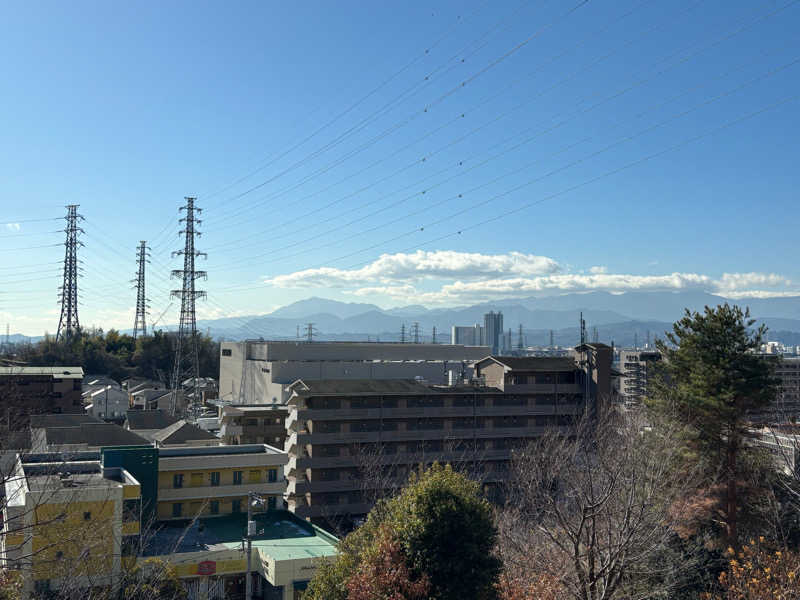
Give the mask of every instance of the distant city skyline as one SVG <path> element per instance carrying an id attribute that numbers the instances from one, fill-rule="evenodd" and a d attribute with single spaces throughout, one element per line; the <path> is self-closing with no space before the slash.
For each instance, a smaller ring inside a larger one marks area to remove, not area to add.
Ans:
<path id="1" fill-rule="evenodd" d="M 130 6 L 6 3 L 0 23 L 0 47 L 9 59 L 0 86 L 4 136 L 0 146 L 0 255 L 0 333 L 54 334 L 58 325 L 66 204 L 76 203 L 84 216 L 79 294 L 81 325 L 133 329 L 136 292 L 131 286 L 139 240 L 153 248 L 147 272 L 148 326 L 177 322 L 178 304 L 169 300 L 170 269 L 181 268 L 169 253 L 182 247 L 178 208 L 189 195 L 204 209 L 197 247 L 209 256 L 197 266 L 208 271 L 208 302 L 198 301 L 198 319 L 264 314 L 309 296 L 395 307 L 415 304 L 448 307 L 549 294 L 591 291 L 703 290 L 731 299 L 800 296 L 800 270 L 795 259 L 800 208 L 796 192 L 797 127 L 800 5 L 787 2 L 755 6 L 747 1 L 651 3 L 624 0 L 611 4 L 444 3 L 430 6 L 343 3 L 199 5 L 182 2 Z"/>

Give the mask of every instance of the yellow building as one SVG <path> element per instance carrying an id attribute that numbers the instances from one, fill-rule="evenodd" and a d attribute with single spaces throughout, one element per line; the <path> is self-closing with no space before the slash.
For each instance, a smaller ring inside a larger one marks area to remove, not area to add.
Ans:
<path id="1" fill-rule="evenodd" d="M 67 459 L 64 455 L 47 453 L 17 458 L 13 473 L 6 482 L 6 502 L 3 510 L 4 530 L 0 538 L 0 557 L 5 568 L 19 570 L 24 577 L 26 594 L 54 589 L 63 590 L 113 586 L 127 557 L 134 561 L 140 549 L 141 489 L 138 481 L 123 468 L 102 468 L 94 453 L 76 453 Z"/>
<path id="2" fill-rule="evenodd" d="M 263 444 L 237 446 L 174 448 L 160 448 L 158 456 L 158 500 L 157 517 L 159 521 L 192 518 L 199 516 L 221 516 L 247 512 L 247 494 L 252 491 L 267 499 L 265 509 L 275 509 L 283 507 L 283 497 L 286 487 L 283 470 L 288 458 L 284 452 Z"/>

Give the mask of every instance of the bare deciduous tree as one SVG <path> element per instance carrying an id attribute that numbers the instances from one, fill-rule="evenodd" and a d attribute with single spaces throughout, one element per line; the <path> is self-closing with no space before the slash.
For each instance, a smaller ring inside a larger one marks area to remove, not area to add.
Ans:
<path id="1" fill-rule="evenodd" d="M 580 600 L 598 600 L 652 598 L 660 591 L 652 588 L 669 584 L 671 566 L 654 564 L 656 556 L 664 550 L 673 533 L 668 524 L 667 513 L 679 510 L 693 477 L 680 467 L 679 446 L 666 428 L 650 429 L 639 415 L 625 414 L 610 409 L 595 415 L 584 415 L 571 427 L 547 433 L 515 455 L 508 492 L 508 503 L 501 513 L 501 551 L 508 570 L 527 574 L 530 582 L 544 575 L 559 581 L 565 594 Z"/>

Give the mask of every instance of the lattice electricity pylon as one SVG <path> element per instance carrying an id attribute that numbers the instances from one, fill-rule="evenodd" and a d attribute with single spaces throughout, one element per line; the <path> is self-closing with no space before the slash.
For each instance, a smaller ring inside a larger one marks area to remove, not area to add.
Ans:
<path id="1" fill-rule="evenodd" d="M 66 234 L 64 263 L 63 270 L 63 282 L 58 296 L 61 304 L 61 310 L 56 337 L 57 340 L 67 339 L 80 330 L 78 312 L 78 283 L 79 269 L 77 255 L 77 247 L 84 244 L 78 240 L 78 234 L 84 231 L 78 226 L 78 222 L 85 218 L 77 213 L 77 205 L 67 205 L 66 226 L 64 230 Z"/>
<path id="2" fill-rule="evenodd" d="M 146 336 L 146 316 L 150 307 L 149 300 L 146 296 L 145 281 L 145 265 L 150 262 L 150 248 L 146 246 L 146 241 L 142 240 L 138 246 L 136 255 L 137 265 L 137 274 L 136 279 L 131 281 L 137 291 L 136 310 L 133 332 L 133 337 L 135 341 L 140 331 L 142 336 Z"/>
<path id="3" fill-rule="evenodd" d="M 184 249 L 172 253 L 172 257 L 183 256 L 184 262 L 183 269 L 172 270 L 171 277 L 182 279 L 182 290 L 171 290 L 171 297 L 181 299 L 181 309 L 178 334 L 176 341 L 174 366 L 172 375 L 170 409 L 172 415 L 176 414 L 178 393 L 184 379 L 194 379 L 194 390 L 197 390 L 197 380 L 199 376 L 199 356 L 196 326 L 195 299 L 206 297 L 206 291 L 195 290 L 195 281 L 200 278 L 207 279 L 207 272 L 195 270 L 195 258 L 200 256 L 207 257 L 206 253 L 195 250 L 195 236 L 202 235 L 196 228 L 202 221 L 196 218 L 195 213 L 199 213 L 203 210 L 194 206 L 195 198 L 185 197 L 186 203 L 179 211 L 186 211 L 186 216 L 178 221 L 185 224 L 184 229 L 179 232 L 185 236 Z"/>

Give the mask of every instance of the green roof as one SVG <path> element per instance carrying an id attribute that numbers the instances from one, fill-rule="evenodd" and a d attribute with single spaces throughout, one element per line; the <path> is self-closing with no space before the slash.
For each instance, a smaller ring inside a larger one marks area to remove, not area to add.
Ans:
<path id="1" fill-rule="evenodd" d="M 336 554 L 338 541 L 336 537 L 284 510 L 274 510 L 254 515 L 257 533 L 253 538 L 253 546 L 259 550 L 263 556 L 269 556 L 277 561 L 305 558 L 332 556 Z M 231 549 L 240 548 L 246 528 L 246 513 L 241 513 L 214 517 L 199 518 L 193 525 L 190 521 L 162 522 L 146 554 L 165 554 L 175 552 L 188 552 L 200 550 Z"/>

